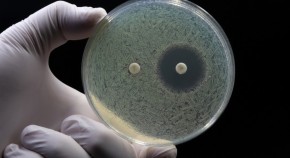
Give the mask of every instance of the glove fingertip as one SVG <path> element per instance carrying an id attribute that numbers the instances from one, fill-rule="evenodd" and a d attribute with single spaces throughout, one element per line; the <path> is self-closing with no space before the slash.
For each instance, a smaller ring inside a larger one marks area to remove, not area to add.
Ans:
<path id="1" fill-rule="evenodd" d="M 15 144 L 10 144 L 5 148 L 4 152 L 4 156 L 6 156 L 10 155 L 15 152 L 19 149 L 19 146 Z"/>
<path id="2" fill-rule="evenodd" d="M 160 156 L 156 158 L 164 158 L 162 157 L 167 158 L 176 158 L 177 156 L 177 149 L 175 148 L 173 148 L 165 152 L 160 155 L 158 155 Z"/>
<path id="3" fill-rule="evenodd" d="M 75 127 L 78 126 L 79 126 L 79 121 L 81 116 L 79 115 L 73 115 L 71 116 L 70 116 L 63 120 L 63 122 L 62 122 L 60 131 L 65 134 L 68 134 L 72 132 L 80 132 L 76 129 L 80 129 Z"/>
<path id="4" fill-rule="evenodd" d="M 32 135 L 36 133 L 39 129 L 39 126 L 33 125 L 29 125 L 27 126 L 22 130 L 21 137 L 21 142 L 25 144 L 27 139 L 28 141 Z"/>
<path id="5" fill-rule="evenodd" d="M 157 147 L 151 148 L 151 147 L 147 149 L 147 155 L 149 155 L 149 157 L 154 158 L 176 158 L 177 156 L 177 151 L 176 147 L 172 145 L 173 146 L 165 147 Z"/>
<path id="6" fill-rule="evenodd" d="M 62 31 L 65 38 L 69 40 L 73 40 L 86 38 L 90 36 L 94 28 L 97 24 L 99 22 L 106 16 L 107 12 L 102 8 L 83 7 L 79 7 L 75 8 L 70 8 L 71 15 L 62 15 L 66 17 L 60 19 L 64 19 L 66 20 L 60 21 L 61 27 L 62 25 Z"/>
<path id="7" fill-rule="evenodd" d="M 97 23 L 98 22 L 106 16 L 107 14 L 106 10 L 103 8 L 99 7 L 97 8 L 93 8 L 93 11 L 92 11 L 95 16 L 96 14 L 96 17 L 95 18 L 97 19 Z"/>

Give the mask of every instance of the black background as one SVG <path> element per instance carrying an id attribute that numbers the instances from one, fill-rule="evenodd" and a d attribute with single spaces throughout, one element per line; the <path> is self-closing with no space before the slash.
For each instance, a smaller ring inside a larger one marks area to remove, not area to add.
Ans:
<path id="1" fill-rule="evenodd" d="M 230 101 L 225 111 L 215 124 L 207 131 L 198 137 L 186 143 L 177 146 L 178 150 L 178 157 L 183 158 L 187 157 L 194 158 L 225 157 L 225 158 L 240 157 L 290 157 L 290 106 L 288 101 L 289 87 L 287 84 L 289 73 L 288 59 L 289 49 L 289 32 L 290 9 L 286 2 L 281 0 L 266 0 L 262 1 L 248 0 L 222 0 L 218 1 L 198 0 L 193 1 L 206 10 L 220 23 L 227 35 L 232 45 L 236 64 L 236 76 L 235 87 Z M 82 91 L 81 74 L 81 64 L 82 54 L 86 43 L 86 39 L 81 41 L 72 41 L 54 51 L 50 59 L 50 66 L 54 74 L 61 80 L 67 84 L 81 91 Z M 50 0 L 42 1 L 38 0 L 9 0 L 0 2 L 0 33 L 8 27 L 54 1 Z M 102 6 L 109 11 L 125 1 L 96 0 L 70 0 L 69 2 L 82 6 L 91 6 L 95 7 Z"/>

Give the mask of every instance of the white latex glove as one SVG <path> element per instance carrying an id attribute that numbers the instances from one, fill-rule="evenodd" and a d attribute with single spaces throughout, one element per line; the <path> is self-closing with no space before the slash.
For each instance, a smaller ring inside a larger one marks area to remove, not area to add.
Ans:
<path id="1" fill-rule="evenodd" d="M 51 51 L 69 40 L 76 40 L 86 38 L 91 34 L 93 28 L 106 14 L 105 9 L 84 7 L 79 8 L 65 2 L 56 2 L 42 9 L 24 20 L 9 28 L 0 34 L 0 153 L 10 143 L 19 143 L 19 136 L 23 128 L 31 124 L 36 124 L 44 127 L 32 126 L 25 128 L 22 134 L 22 143 L 25 148 L 14 145 L 9 145 L 5 151 L 4 157 L 12 157 L 31 158 L 45 156 L 43 157 L 66 158 L 83 158 L 88 157 L 85 150 L 96 157 L 99 157 L 100 152 L 95 152 L 95 149 L 109 154 L 118 151 L 117 157 L 122 158 L 122 154 L 127 155 L 123 158 L 136 157 L 168 157 L 176 157 L 176 148 L 172 146 L 168 148 L 149 148 L 128 143 L 115 135 L 108 129 L 99 123 L 84 123 L 79 125 L 80 129 L 90 129 L 86 131 L 107 131 L 98 137 L 99 140 L 105 140 L 109 135 L 108 142 L 102 144 L 102 141 L 93 142 L 95 135 L 80 135 L 82 132 L 70 132 L 69 128 L 65 128 L 66 122 L 88 120 L 82 117 L 71 117 L 63 123 L 63 131 L 73 137 L 70 137 L 58 132 L 62 120 L 71 115 L 75 114 L 79 114 L 87 116 L 97 121 L 98 119 L 90 108 L 84 95 L 59 81 L 51 72 L 48 65 L 49 56 Z M 85 128 L 82 128 L 83 125 L 93 125 Z M 82 137 L 87 141 L 79 141 Z M 83 144 L 91 144 L 91 148 L 87 146 Z M 79 138 L 74 136 L 79 134 Z M 165 150 L 165 154 L 160 154 Z M 108 143 L 110 147 L 106 147 Z"/>
<path id="2" fill-rule="evenodd" d="M 175 158 L 177 153 L 175 146 L 163 147 L 147 147 L 135 144 L 132 144 L 118 136 L 99 122 L 97 122 L 84 116 L 77 115 L 73 115 L 64 120 L 61 127 L 62 134 L 53 130 L 42 127 L 31 125 L 25 128 L 22 133 L 22 143 L 25 149 L 13 144 L 7 147 L 4 153 L 4 158 L 40 158 L 44 157 L 49 158 L 87 158 L 91 157 L 98 158 Z"/>

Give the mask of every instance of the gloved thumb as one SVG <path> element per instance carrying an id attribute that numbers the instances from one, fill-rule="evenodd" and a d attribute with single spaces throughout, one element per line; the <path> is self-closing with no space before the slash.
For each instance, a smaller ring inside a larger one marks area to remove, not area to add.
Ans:
<path id="1" fill-rule="evenodd" d="M 26 19 L 12 26 L 3 32 L 0 36 L 0 40 L 10 44 L 17 48 L 14 50 L 19 50 L 19 48 L 25 48 L 20 50 L 29 51 L 26 53 L 35 53 L 39 55 L 48 59 L 50 52 L 57 47 L 63 44 L 69 40 L 77 40 L 89 37 L 93 29 L 98 22 L 106 15 L 106 11 L 101 8 L 81 7 L 77 7 L 74 5 L 62 1 L 58 1 L 38 11 L 30 16 Z"/>

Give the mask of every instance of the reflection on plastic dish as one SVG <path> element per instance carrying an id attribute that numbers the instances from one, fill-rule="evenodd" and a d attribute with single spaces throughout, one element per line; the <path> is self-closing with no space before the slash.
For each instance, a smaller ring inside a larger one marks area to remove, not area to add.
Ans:
<path id="1" fill-rule="evenodd" d="M 206 130 L 216 121 L 226 106 L 231 95 L 234 81 L 234 62 L 231 48 L 226 36 L 216 21 L 207 13 L 196 5 L 186 1 L 164 0 L 143 0 L 128 2 L 120 6 L 108 14 L 97 27 L 94 35 L 90 38 L 85 50 L 82 67 L 83 83 L 88 100 L 93 108 L 106 124 L 124 138 L 133 142 L 145 145 L 161 145 L 178 144 L 190 140 Z"/>

